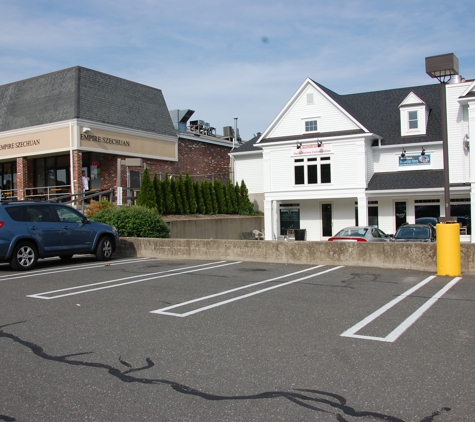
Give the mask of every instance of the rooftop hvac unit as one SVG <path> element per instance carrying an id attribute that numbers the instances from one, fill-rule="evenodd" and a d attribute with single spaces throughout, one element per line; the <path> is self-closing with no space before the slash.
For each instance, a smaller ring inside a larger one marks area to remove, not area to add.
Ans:
<path id="1" fill-rule="evenodd" d="M 227 127 L 223 127 L 223 131 L 224 137 L 232 138 L 234 135 L 234 131 L 232 127 L 230 126 L 225 126 Z"/>

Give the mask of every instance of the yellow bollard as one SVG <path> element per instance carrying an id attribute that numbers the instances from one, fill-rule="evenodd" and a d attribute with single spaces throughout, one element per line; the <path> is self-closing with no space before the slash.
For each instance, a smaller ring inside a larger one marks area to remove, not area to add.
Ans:
<path id="1" fill-rule="evenodd" d="M 437 252 L 437 275 L 442 276 L 461 276 L 461 264 L 460 241 L 460 224 L 457 222 L 449 222 L 444 224 L 438 223 L 436 226 Z"/>

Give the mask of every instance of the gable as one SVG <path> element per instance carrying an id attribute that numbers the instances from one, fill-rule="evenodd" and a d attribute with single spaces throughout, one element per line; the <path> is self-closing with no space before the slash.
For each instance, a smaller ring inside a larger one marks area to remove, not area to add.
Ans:
<path id="1" fill-rule="evenodd" d="M 475 81 L 473 81 L 468 88 L 464 91 L 460 97 L 461 98 L 475 97 Z"/>
<path id="2" fill-rule="evenodd" d="M 334 132 L 361 130 L 365 131 L 367 130 L 316 84 L 308 78 L 282 110 L 263 135 L 263 138 L 280 138 L 290 136 L 300 136 L 305 134 L 310 135 L 313 133 L 317 136 L 321 133 L 327 134 Z"/>

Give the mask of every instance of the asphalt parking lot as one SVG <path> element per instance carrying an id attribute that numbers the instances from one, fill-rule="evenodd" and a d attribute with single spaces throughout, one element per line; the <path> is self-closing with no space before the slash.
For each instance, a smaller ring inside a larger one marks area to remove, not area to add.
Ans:
<path id="1" fill-rule="evenodd" d="M 7 264 L 0 265 L 0 421 L 158 421 L 352 421 L 373 420 L 396 421 L 474 421 L 475 410 L 473 398 L 475 329 L 475 276 L 437 277 L 432 273 L 371 268 L 267 264 L 243 262 L 178 261 L 154 259 L 116 259 L 105 264 L 88 257 L 76 257 L 67 265 L 58 259 L 40 261 L 35 271 L 14 273 Z"/>

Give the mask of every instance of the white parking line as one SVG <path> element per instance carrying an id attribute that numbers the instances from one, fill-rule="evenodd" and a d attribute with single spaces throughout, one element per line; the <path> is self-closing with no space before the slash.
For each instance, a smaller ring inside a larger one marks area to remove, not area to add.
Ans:
<path id="1" fill-rule="evenodd" d="M 226 291 L 215 294 L 202 297 L 170 306 L 152 311 L 151 313 L 180 317 L 185 317 L 210 309 L 262 293 L 307 279 L 314 277 L 342 268 L 342 266 L 336 267 L 287 282 L 283 283 L 260 290 L 210 305 L 187 312 L 182 314 L 167 312 L 168 310 L 184 306 L 190 304 L 206 300 L 215 297 L 231 293 L 242 289 L 246 289 L 254 286 L 284 278 L 290 277 L 295 275 L 322 267 L 322 265 L 312 267 L 304 270 L 270 279 Z"/>
<path id="2" fill-rule="evenodd" d="M 29 295 L 26 296 L 29 297 L 39 299 L 54 299 L 91 292 L 106 289 L 118 287 L 130 284 L 140 283 L 141 282 L 183 274 L 207 270 L 208 269 L 216 268 L 224 266 L 237 264 L 241 262 L 226 263 L 222 263 L 226 261 L 218 261 L 220 262 L 203 264 L 194 266 L 158 272 L 144 275 L 144 274 L 106 281 L 73 287 L 46 292 Z M 103 286 L 95 288 L 88 288 L 90 287 L 114 283 L 130 279 L 145 277 L 140 279 L 107 286 Z M 47 296 L 56 293 L 81 289 L 83 288 L 87 288 L 89 289 L 74 292 L 51 296 Z M 183 271 L 185 269 L 188 271 Z"/>
<path id="3" fill-rule="evenodd" d="M 58 268 L 54 269 L 49 269 L 35 270 L 13 274 L 11 274 L 0 276 L 0 280 L 9 280 L 25 278 L 58 273 L 64 272 L 75 271 L 86 269 L 102 267 L 106 265 L 111 266 L 122 265 L 130 263 L 142 261 L 147 260 L 151 260 L 148 258 L 134 258 L 136 259 L 117 260 L 98 263 L 83 264 L 73 265 L 69 264 L 65 267 Z"/>
<path id="4" fill-rule="evenodd" d="M 420 288 L 435 278 L 437 276 L 430 276 L 413 287 L 367 317 L 357 324 L 340 335 L 343 337 L 348 337 L 386 342 L 394 342 L 428 310 L 433 304 L 457 283 L 462 277 L 457 277 L 453 279 L 444 287 L 440 290 L 391 332 L 385 337 L 367 336 L 355 334 L 378 317 Z"/>

